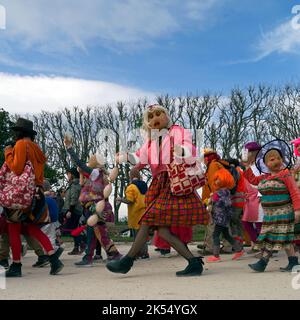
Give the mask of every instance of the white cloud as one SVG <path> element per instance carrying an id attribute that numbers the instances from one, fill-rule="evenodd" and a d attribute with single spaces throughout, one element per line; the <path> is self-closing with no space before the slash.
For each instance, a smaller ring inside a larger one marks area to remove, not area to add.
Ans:
<path id="1" fill-rule="evenodd" d="M 25 114 L 26 113 L 37 113 L 42 110 L 55 111 L 65 107 L 71 107 L 76 106 L 85 107 L 89 105 L 99 106 L 120 101 L 133 101 L 138 99 L 147 97 L 154 100 L 154 94 L 140 90 L 136 88 L 128 87 L 108 82 L 94 81 L 72 78 L 37 76 L 23 76 L 0 73 L 0 107 L 11 113 Z"/>
<path id="2" fill-rule="evenodd" d="M 273 53 L 300 53 L 300 30 L 293 28 L 291 20 L 283 23 L 278 26 L 273 30 L 263 34 L 256 48 L 258 53 L 256 61 L 260 60 L 268 56 Z"/>
<path id="3" fill-rule="evenodd" d="M 206 18 L 207 20 L 207 15 L 212 8 L 216 6 L 217 2 L 217 0 L 208 0 L 204 1 L 194 0 L 190 0 L 185 2 L 187 15 L 191 20 L 201 21 L 205 19 Z"/>
<path id="4" fill-rule="evenodd" d="M 33 48 L 44 52 L 72 52 L 75 48 L 88 52 L 89 45 L 99 45 L 120 48 L 144 47 L 152 44 L 155 40 L 169 35 L 184 29 L 185 24 L 191 22 L 195 23 L 205 20 L 209 21 L 213 14 L 212 8 L 220 5 L 220 1 L 212 0 L 201 1 L 191 0 L 182 1 L 178 0 L 115 0 L 111 1 L 103 0 L 89 0 L 85 1 L 79 0 L 49 0 L 0 0 L 7 12 L 7 28 L 3 35 L 3 40 L 9 43 L 16 42 L 23 48 Z"/>

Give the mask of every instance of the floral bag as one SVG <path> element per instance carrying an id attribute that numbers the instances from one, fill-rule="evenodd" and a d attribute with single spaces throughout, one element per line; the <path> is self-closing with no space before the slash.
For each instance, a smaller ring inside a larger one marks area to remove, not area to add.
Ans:
<path id="1" fill-rule="evenodd" d="M 33 197 L 35 193 L 35 176 L 33 167 L 30 161 L 27 161 L 25 165 L 23 173 L 21 175 L 17 175 L 12 171 L 11 171 L 6 163 L 4 163 L 0 170 L 0 206 L 10 209 L 24 209 L 30 207 L 32 203 Z"/>
<path id="2" fill-rule="evenodd" d="M 174 139 L 175 138 L 171 137 L 171 160 L 170 164 L 166 164 L 167 168 L 168 174 L 170 181 L 170 185 L 172 194 L 178 196 L 184 196 L 193 193 L 196 189 L 200 188 L 205 185 L 206 181 L 205 177 L 199 163 L 197 161 L 193 164 L 181 163 L 177 163 L 174 156 Z"/>
<path id="3" fill-rule="evenodd" d="M 5 218 L 6 217 L 7 221 L 15 223 L 25 222 L 34 224 L 43 225 L 51 222 L 50 219 L 50 215 L 48 206 L 46 202 L 45 196 L 41 187 L 36 187 L 32 202 L 30 206 L 24 209 L 9 209 L 5 208 L 4 213 Z"/>

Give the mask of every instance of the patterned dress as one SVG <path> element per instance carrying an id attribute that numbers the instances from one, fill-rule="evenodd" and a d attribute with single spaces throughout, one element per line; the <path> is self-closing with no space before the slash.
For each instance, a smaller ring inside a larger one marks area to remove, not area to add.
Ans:
<path id="1" fill-rule="evenodd" d="M 281 250 L 287 248 L 289 248 L 296 238 L 294 232 L 295 218 L 294 211 L 300 209 L 300 192 L 297 187 L 294 179 L 288 170 L 284 170 L 275 175 L 265 175 L 255 178 L 257 183 L 259 180 L 258 189 L 261 194 L 262 194 L 261 203 L 264 210 L 264 217 L 261 231 L 257 241 L 257 247 L 260 249 L 265 249 L 270 251 L 275 250 Z M 250 177 L 251 183 L 255 182 Z"/>
<path id="2" fill-rule="evenodd" d="M 176 196 L 171 193 L 170 182 L 167 171 L 164 171 L 154 178 L 146 195 L 145 202 L 147 207 L 144 215 L 141 221 L 142 224 L 146 224 L 152 226 L 192 226 L 198 224 L 208 224 L 208 215 L 199 195 L 195 192 L 186 196 Z"/>
<path id="3" fill-rule="evenodd" d="M 172 194 L 170 184 L 170 180 L 168 175 L 167 168 L 165 164 L 170 163 L 171 155 L 171 136 L 174 141 L 174 145 L 178 145 L 191 151 L 191 155 L 196 156 L 196 148 L 193 146 L 191 133 L 187 130 L 174 124 L 169 130 L 168 134 L 162 137 L 160 141 L 154 140 L 147 140 L 135 154 L 139 159 L 139 163 L 136 167 L 139 171 L 147 165 L 150 166 L 153 178 L 148 191 L 145 196 L 145 202 L 146 206 L 145 213 L 140 222 L 142 224 L 153 226 L 192 226 L 198 224 L 208 224 L 208 213 L 200 197 L 196 191 L 186 196 L 177 196 Z M 187 160 L 188 156 L 183 159 Z"/>

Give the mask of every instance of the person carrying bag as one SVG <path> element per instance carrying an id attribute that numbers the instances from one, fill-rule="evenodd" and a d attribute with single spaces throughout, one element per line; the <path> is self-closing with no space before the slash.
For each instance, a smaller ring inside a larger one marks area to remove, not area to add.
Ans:
<path id="1" fill-rule="evenodd" d="M 20 185 L 14 187 L 18 190 L 12 190 L 12 193 L 18 194 L 20 199 L 27 200 L 17 209 L 12 207 L 20 205 L 13 201 L 9 204 L 3 205 L 7 219 L 9 240 L 12 251 L 12 258 L 13 262 L 6 273 L 6 277 L 18 277 L 22 276 L 21 269 L 21 233 L 24 232 L 30 236 L 38 240 L 49 256 L 51 267 L 50 274 L 54 275 L 61 271 L 64 266 L 55 254 L 49 238 L 41 231 L 37 224 L 41 222 L 48 222 L 48 211 L 43 192 L 44 170 L 44 166 L 46 162 L 46 158 L 39 146 L 34 141 L 37 132 L 33 130 L 33 122 L 27 119 L 19 118 L 12 129 L 15 134 L 15 147 L 7 146 L 4 151 L 5 157 L 5 164 L 4 169 L 14 174 L 15 179 L 21 179 L 27 171 L 28 179 L 22 182 L 24 186 L 23 193 L 29 188 L 31 193 L 23 195 Z M 2 195 L 5 188 L 1 188 Z M 13 221 L 12 217 L 15 217 L 17 221 Z M 26 186 L 26 181 L 29 185 Z M 31 169 L 28 168 L 32 165 Z"/>

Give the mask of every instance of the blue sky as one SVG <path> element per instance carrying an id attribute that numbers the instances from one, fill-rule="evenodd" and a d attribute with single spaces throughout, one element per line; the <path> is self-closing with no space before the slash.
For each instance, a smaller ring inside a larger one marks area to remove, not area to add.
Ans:
<path id="1" fill-rule="evenodd" d="M 97 104 L 112 102 L 119 99 L 134 99 L 145 96 L 152 98 L 158 93 L 183 94 L 187 92 L 202 94 L 207 91 L 228 94 L 230 89 L 237 86 L 243 87 L 254 84 L 263 83 L 278 85 L 291 81 L 299 81 L 300 30 L 293 29 L 290 22 L 295 15 L 292 11 L 293 6 L 300 5 L 300 0 L 184 0 L 89 0 L 85 1 L 75 0 L 0 0 L 0 4 L 6 9 L 6 30 L 0 30 L 0 104 L 14 112 L 21 112 L 27 105 L 35 112 L 48 108 L 52 109 L 72 105 Z"/>

